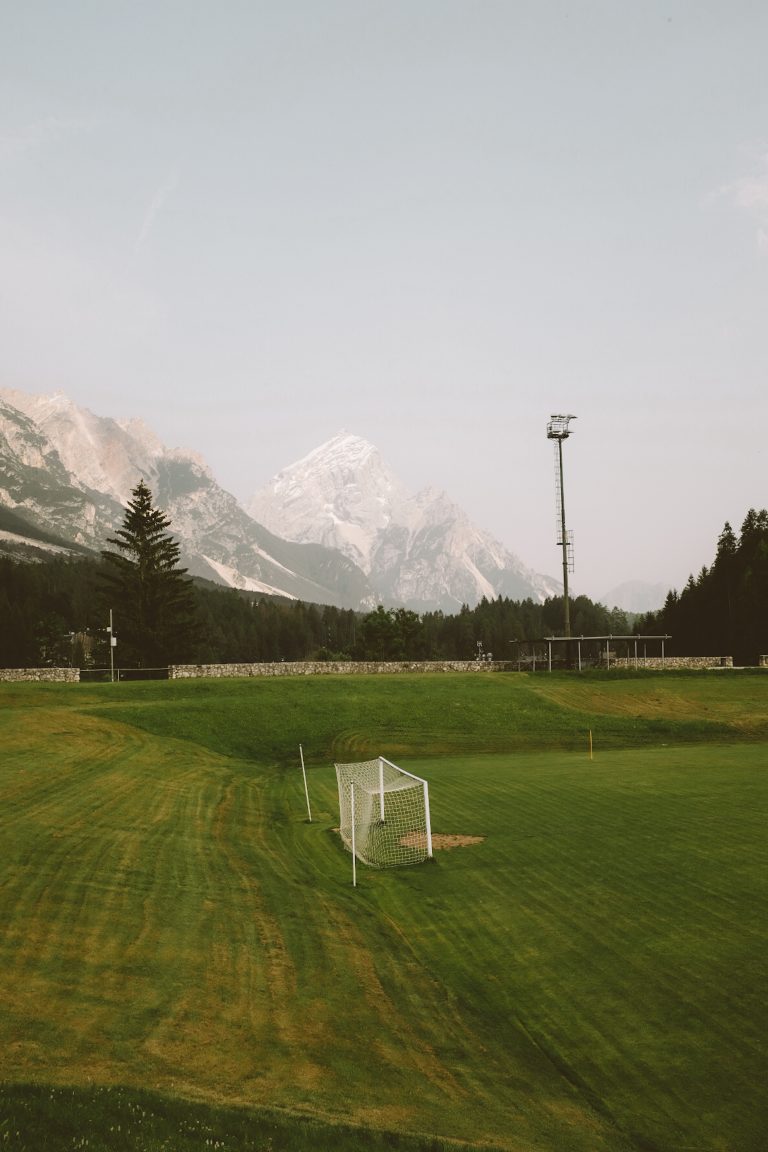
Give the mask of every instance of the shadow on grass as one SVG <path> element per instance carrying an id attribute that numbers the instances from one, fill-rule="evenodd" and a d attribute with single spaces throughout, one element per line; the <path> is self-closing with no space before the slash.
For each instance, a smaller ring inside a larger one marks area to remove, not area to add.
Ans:
<path id="1" fill-rule="evenodd" d="M 324 1124 L 312 1119 L 273 1112 L 212 1106 L 119 1086 L 66 1087 L 36 1084 L 5 1084 L 0 1087 L 0 1147 L 18 1152 L 60 1152 L 83 1149 L 93 1152 L 196 1152 L 214 1149 L 225 1152 L 381 1152 L 394 1148 L 405 1152 L 453 1152 L 463 1146 L 438 1139 L 343 1125 Z"/>

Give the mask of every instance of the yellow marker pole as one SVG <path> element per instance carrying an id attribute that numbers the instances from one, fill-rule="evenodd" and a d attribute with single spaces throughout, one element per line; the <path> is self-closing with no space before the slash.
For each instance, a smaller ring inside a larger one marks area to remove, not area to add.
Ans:
<path id="1" fill-rule="evenodd" d="M 592 732 L 590 728 L 589 733 L 589 756 L 590 760 L 593 760 L 593 749 Z"/>

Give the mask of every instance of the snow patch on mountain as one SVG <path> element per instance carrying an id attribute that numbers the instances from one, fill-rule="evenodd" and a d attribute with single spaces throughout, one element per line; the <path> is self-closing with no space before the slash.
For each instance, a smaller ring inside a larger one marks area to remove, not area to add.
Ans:
<path id="1" fill-rule="evenodd" d="M 242 575 L 238 570 L 228 565 L 220 563 L 209 557 L 205 556 L 204 558 L 209 566 L 220 578 L 221 582 L 232 588 L 252 592 L 262 593 L 268 595 L 285 597 L 289 599 L 296 600 L 295 596 L 288 595 L 278 588 Z"/>
<path id="2" fill-rule="evenodd" d="M 35 550 L 53 555 L 74 555 L 73 550 L 64 546 L 54 544 L 38 540 L 34 540 L 34 546 Z M 0 530 L 0 541 L 19 547 L 30 547 L 30 539 L 21 535 L 3 530 Z"/>

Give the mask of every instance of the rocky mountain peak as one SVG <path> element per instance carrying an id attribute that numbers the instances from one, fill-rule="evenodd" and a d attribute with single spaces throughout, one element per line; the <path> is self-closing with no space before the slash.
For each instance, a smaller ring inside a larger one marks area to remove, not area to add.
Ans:
<path id="1" fill-rule="evenodd" d="M 370 571 L 372 554 L 378 535 L 390 523 L 393 506 L 406 497 L 398 481 L 385 465 L 378 451 L 369 441 L 342 430 L 329 440 L 277 474 L 266 486 L 254 494 L 247 506 L 250 515 L 277 533 L 291 540 L 320 543 L 340 550 L 366 573 Z"/>
<path id="2" fill-rule="evenodd" d="M 529 570 L 502 545 L 476 527 L 443 490 L 428 486 L 412 496 L 385 463 L 377 449 L 366 439 L 343 431 L 282 471 L 254 495 L 248 505 L 249 513 L 276 533 L 291 540 L 318 542 L 341 551 L 363 570 L 383 600 L 420 609 L 439 608 L 450 610 L 499 594 L 542 598 L 557 591 L 560 585 Z"/>

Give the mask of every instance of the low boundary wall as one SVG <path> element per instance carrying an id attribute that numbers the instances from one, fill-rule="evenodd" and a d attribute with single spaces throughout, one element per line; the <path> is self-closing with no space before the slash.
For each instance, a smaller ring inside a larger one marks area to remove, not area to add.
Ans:
<path id="1" fill-rule="evenodd" d="M 530 661 L 472 661 L 407 661 L 391 662 L 359 661 L 335 662 L 319 661 L 184 665 L 171 665 L 168 670 L 168 679 L 207 678 L 241 678 L 275 676 L 447 673 L 532 671 Z M 706 670 L 733 667 L 733 657 L 674 657 L 637 659 L 611 656 L 609 670 L 632 669 L 654 671 Z M 539 672 L 546 672 L 546 660 L 536 661 Z"/>
<path id="2" fill-rule="evenodd" d="M 611 655 L 610 662 L 610 669 L 631 669 L 661 671 L 690 670 L 704 670 L 726 668 L 733 668 L 733 658 L 729 656 L 696 656 L 684 657 L 666 656 L 663 660 L 659 658 L 625 657 L 617 658 Z M 603 668 L 606 660 L 603 656 Z"/>
<path id="3" fill-rule="evenodd" d="M 475 661 L 332 662 L 315 661 L 293 662 L 186 665 L 173 665 L 169 667 L 169 679 L 208 677 L 220 678 L 231 677 L 282 676 L 337 674 L 341 675 L 449 672 L 495 672 L 516 670 L 516 662 L 490 661 Z"/>
<path id="4" fill-rule="evenodd" d="M 453 672 L 468 673 L 531 671 L 530 661 L 471 661 L 334 662 L 318 661 L 183 665 L 168 666 L 168 679 L 213 678 L 242 678 L 272 676 L 448 673 Z M 633 670 L 664 671 L 733 669 L 733 657 L 702 657 L 628 658 L 611 656 L 609 670 Z M 81 680 L 79 668 L 0 668 L 0 682 L 50 682 L 77 683 Z M 759 666 L 768 669 L 768 656 L 761 656 Z M 540 673 L 546 671 L 546 660 L 537 662 Z"/>

